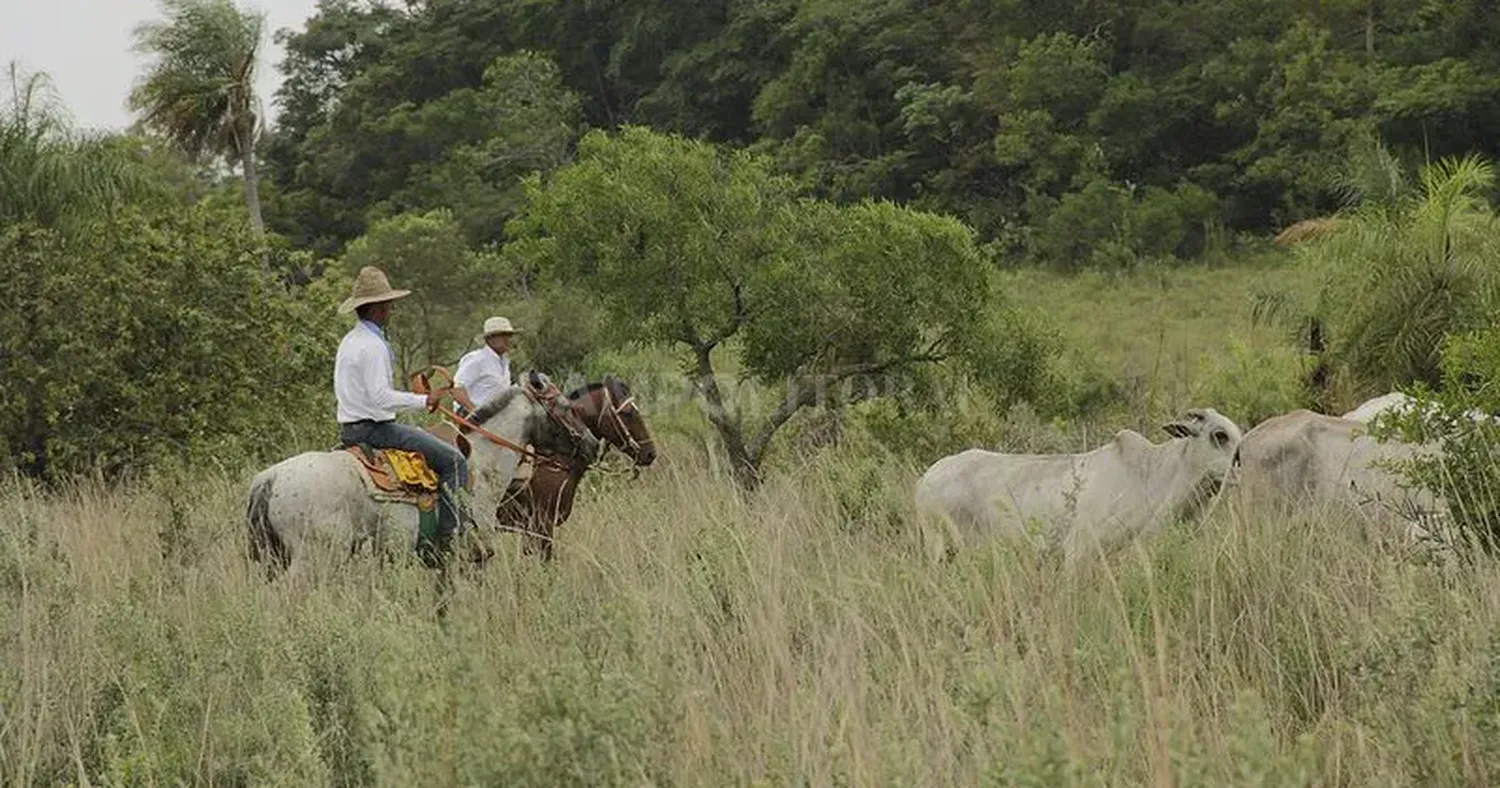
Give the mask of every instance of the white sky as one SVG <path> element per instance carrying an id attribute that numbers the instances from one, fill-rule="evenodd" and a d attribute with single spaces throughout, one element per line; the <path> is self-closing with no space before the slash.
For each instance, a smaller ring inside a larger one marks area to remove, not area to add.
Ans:
<path id="1" fill-rule="evenodd" d="M 8 89 L 2 78 L 11 61 L 19 61 L 25 72 L 47 72 L 55 90 L 79 127 L 121 129 L 131 122 L 125 103 L 129 92 L 148 61 L 133 51 L 132 31 L 137 24 L 162 17 L 156 0 L 0 0 L 0 87 Z M 274 42 L 274 31 L 284 27 L 301 29 L 316 9 L 316 0 L 239 0 L 242 7 L 267 13 L 265 38 L 257 71 L 259 94 L 269 121 L 275 117 L 273 94 L 281 78 L 275 67 L 284 54 Z"/>

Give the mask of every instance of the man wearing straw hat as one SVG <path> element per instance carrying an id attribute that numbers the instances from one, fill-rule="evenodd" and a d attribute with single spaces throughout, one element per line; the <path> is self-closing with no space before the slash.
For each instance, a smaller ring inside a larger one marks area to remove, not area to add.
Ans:
<path id="1" fill-rule="evenodd" d="M 498 396 L 512 385 L 508 354 L 513 336 L 519 332 L 506 317 L 495 316 L 485 320 L 482 333 L 475 341 L 483 342 L 483 346 L 466 354 L 460 359 L 454 378 L 456 384 L 474 406 L 481 407 Z"/>
<path id="2" fill-rule="evenodd" d="M 440 492 L 438 548 L 445 555 L 460 524 L 473 522 L 457 491 L 468 486 L 469 474 L 466 460 L 457 448 L 420 428 L 395 422 L 396 413 L 435 408 L 452 389 L 435 389 L 426 395 L 397 390 L 392 384 L 394 355 L 384 335 L 395 301 L 410 294 L 409 290 L 393 289 L 381 269 L 366 265 L 355 278 L 351 296 L 338 307 L 341 314 L 356 312 L 359 321 L 342 339 L 336 355 L 334 383 L 342 441 L 345 446 L 365 444 L 373 448 L 390 448 L 420 452 L 440 477 Z"/>

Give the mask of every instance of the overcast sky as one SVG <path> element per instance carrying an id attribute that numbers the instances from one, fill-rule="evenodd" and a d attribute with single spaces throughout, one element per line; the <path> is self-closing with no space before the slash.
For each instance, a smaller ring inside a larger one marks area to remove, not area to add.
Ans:
<path id="1" fill-rule="evenodd" d="M 80 127 L 123 129 L 131 121 L 124 102 L 147 60 L 133 51 L 131 32 L 138 23 L 161 17 L 157 0 L 0 0 L 0 68 L 17 59 L 25 70 L 47 72 L 56 91 Z M 272 39 L 274 31 L 284 27 L 301 28 L 316 8 L 316 0 L 241 0 L 240 6 L 267 13 L 266 36 L 258 69 L 258 87 L 268 116 L 274 117 L 273 93 L 281 78 L 275 67 L 283 55 Z"/>

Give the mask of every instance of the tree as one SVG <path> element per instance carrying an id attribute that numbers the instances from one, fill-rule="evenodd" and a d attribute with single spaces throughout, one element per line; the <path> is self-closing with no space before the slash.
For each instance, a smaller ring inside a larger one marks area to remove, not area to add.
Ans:
<path id="1" fill-rule="evenodd" d="M 68 231 L 123 204 L 127 199 L 144 197 L 150 190 L 149 180 L 124 146 L 112 139 L 80 135 L 68 125 L 49 89 L 45 74 L 24 75 L 14 63 L 8 69 L 10 104 L 0 108 L 0 228 L 27 222 L 40 227 Z"/>
<path id="2" fill-rule="evenodd" d="M 1479 157 L 1447 158 L 1421 168 L 1414 184 L 1384 148 L 1355 157 L 1339 188 L 1351 201 L 1345 209 L 1324 221 L 1322 233 L 1296 247 L 1297 258 L 1322 285 L 1311 298 L 1297 299 L 1282 295 L 1264 297 L 1262 306 L 1293 317 L 1299 327 L 1313 325 L 1330 381 L 1355 395 L 1382 392 L 1417 383 L 1436 388 L 1442 384 L 1442 349 L 1448 336 L 1479 328 L 1500 301 L 1500 274 L 1492 265 L 1500 251 L 1496 214 L 1487 201 L 1496 184 L 1493 166 Z"/>
<path id="3" fill-rule="evenodd" d="M 527 208 L 509 229 L 515 239 L 507 250 L 567 286 L 581 288 L 597 298 L 617 337 L 676 346 L 687 353 L 686 370 L 728 454 L 737 482 L 754 488 L 774 434 L 801 410 L 879 394 L 893 376 L 980 351 L 987 313 L 1005 307 L 992 301 L 988 276 L 969 229 L 955 220 L 874 201 L 845 207 L 801 197 L 790 179 L 773 174 L 765 158 L 631 127 L 614 136 L 594 131 L 579 141 L 579 159 L 547 179 L 529 179 Z M 718 368 L 728 354 L 736 355 L 745 374 L 777 392 L 769 410 L 733 402 Z M 1011 381 L 1009 392 L 1024 390 L 1024 374 Z"/>
<path id="4" fill-rule="evenodd" d="M 255 155 L 256 142 L 260 130 L 259 101 L 254 92 L 256 59 L 260 49 L 264 19 L 261 13 L 240 10 L 231 0 L 161 0 L 167 20 L 143 24 L 135 30 L 137 49 L 159 57 L 129 96 L 132 108 L 141 114 L 146 125 L 164 134 L 196 160 L 206 155 L 223 158 L 240 166 L 250 223 L 257 241 L 264 237 Z M 263 265 L 269 266 L 269 258 L 263 255 Z"/>
<path id="5" fill-rule="evenodd" d="M 258 246 L 241 220 L 221 207 L 201 205 L 153 210 L 132 206 L 89 222 L 88 231 L 69 238 L 28 224 L 0 230 L 0 281 L 5 283 L 6 310 L 0 310 L 0 376 L 11 383 L 0 388 L 0 451 L 26 475 L 51 480 L 98 469 L 108 475 L 138 472 L 164 460 L 275 454 L 290 441 L 331 441 L 331 394 L 326 383 L 341 329 L 334 310 L 347 279 L 332 279 L 289 290 L 258 275 L 253 259 Z"/>

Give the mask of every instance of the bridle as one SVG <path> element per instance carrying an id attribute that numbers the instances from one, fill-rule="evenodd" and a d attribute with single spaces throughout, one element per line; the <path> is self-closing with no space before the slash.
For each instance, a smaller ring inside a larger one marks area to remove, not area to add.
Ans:
<path id="1" fill-rule="evenodd" d="M 583 460 L 585 469 L 592 463 L 588 458 L 578 457 L 577 447 L 583 443 L 585 436 L 563 419 L 559 412 L 560 408 L 558 400 L 563 397 L 563 391 L 552 383 L 549 388 L 539 391 L 525 384 L 521 388 L 527 397 L 542 405 L 549 419 L 568 434 L 575 449 L 574 456 Z M 573 463 L 548 457 L 552 464 L 569 470 L 573 470 Z"/>
<path id="2" fill-rule="evenodd" d="M 548 465 L 572 472 L 571 463 L 517 444 L 493 433 L 448 407 L 439 404 L 432 409 L 456 425 L 481 436 L 494 444 L 519 454 L 525 460 Z M 567 431 L 575 445 L 582 439 L 578 432 L 556 415 L 557 399 L 560 393 L 554 385 L 552 390 L 545 395 L 535 392 L 528 386 L 521 387 L 526 396 L 534 402 L 542 404 L 550 419 Z M 411 377 L 411 390 L 419 394 L 427 394 L 430 390 L 432 375 L 440 375 L 453 385 L 454 379 L 449 370 L 444 367 L 435 365 L 414 373 Z"/>
<path id="3" fill-rule="evenodd" d="M 628 428 L 621 414 L 627 411 L 639 415 L 639 411 L 635 407 L 635 396 L 631 395 L 621 402 L 615 404 L 612 388 L 607 382 L 602 387 L 603 399 L 600 409 L 601 422 L 607 413 L 620 437 L 620 442 L 624 444 L 622 450 L 630 456 L 635 466 L 640 466 L 640 455 L 646 445 L 653 445 L 653 438 L 638 440 Z"/>

